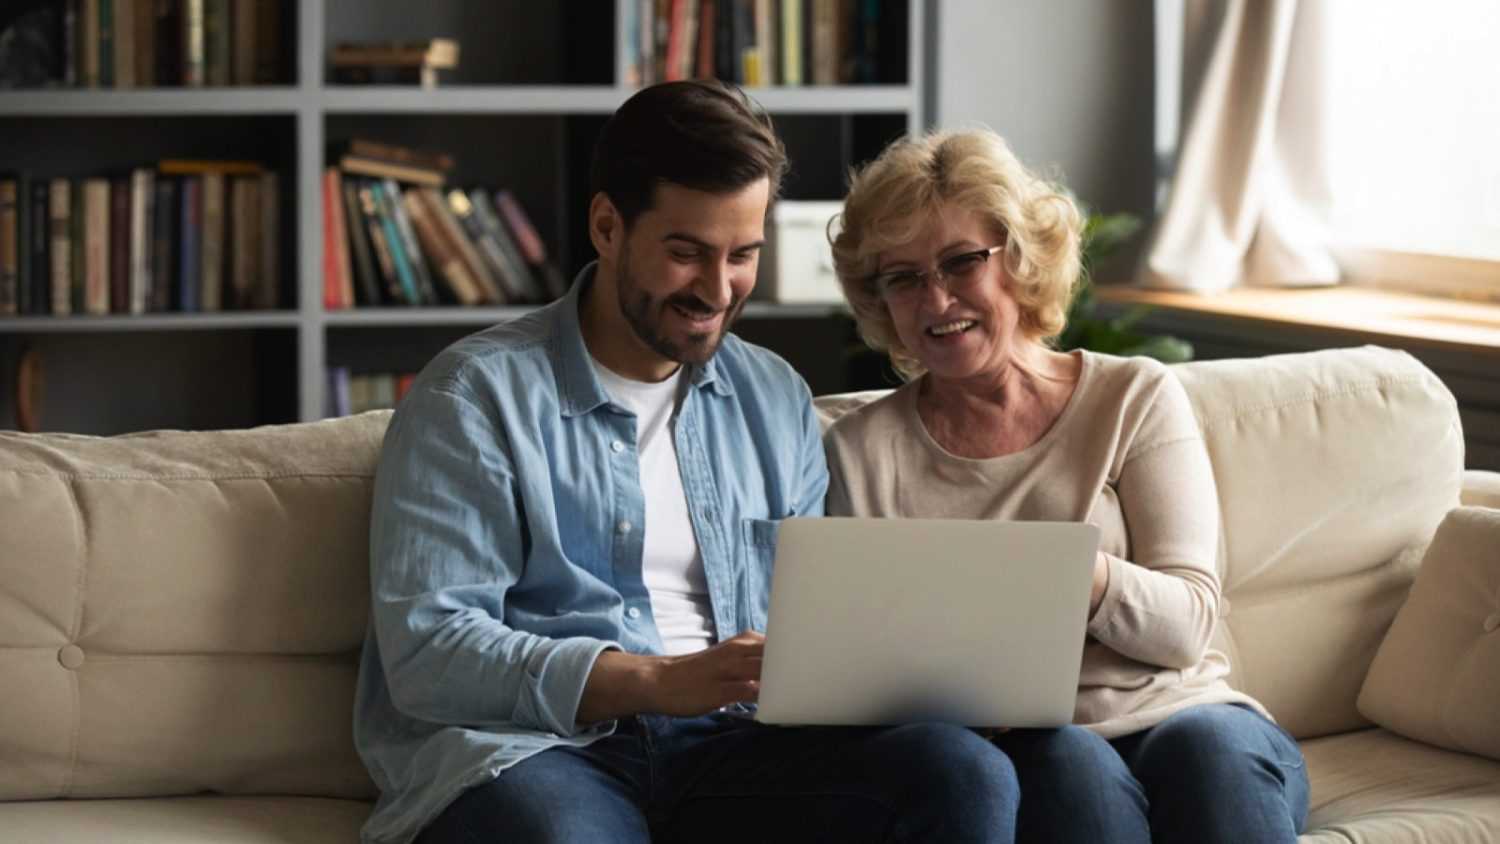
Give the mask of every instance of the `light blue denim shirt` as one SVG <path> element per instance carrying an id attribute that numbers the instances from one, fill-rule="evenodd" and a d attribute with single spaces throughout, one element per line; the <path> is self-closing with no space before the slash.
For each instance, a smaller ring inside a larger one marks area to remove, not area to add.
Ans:
<path id="1" fill-rule="evenodd" d="M 583 746 L 612 732 L 614 722 L 579 727 L 574 720 L 585 681 L 599 652 L 612 647 L 643 655 L 663 652 L 641 570 L 645 501 L 638 469 L 634 415 L 614 404 L 597 380 L 579 329 L 579 295 L 594 279 L 591 265 L 558 303 L 461 340 L 432 360 L 396 411 L 385 438 L 376 478 L 370 535 L 372 616 L 360 667 L 354 722 L 356 747 L 382 794 L 362 833 L 368 842 L 408 842 L 461 793 L 535 753 L 560 745 Z M 821 514 L 828 475 L 818 426 L 805 382 L 780 357 L 730 335 L 707 365 L 692 368 L 673 434 L 692 525 L 700 547 L 716 631 L 722 639 L 750 629 L 764 630 L 777 519 Z"/>

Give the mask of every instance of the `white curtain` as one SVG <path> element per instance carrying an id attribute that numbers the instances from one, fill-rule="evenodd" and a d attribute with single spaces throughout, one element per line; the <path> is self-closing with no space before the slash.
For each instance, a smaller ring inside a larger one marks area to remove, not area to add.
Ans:
<path id="1" fill-rule="evenodd" d="M 1139 283 L 1151 287 L 1215 293 L 1239 285 L 1301 286 L 1337 283 L 1340 273 L 1328 247 L 1330 203 L 1327 118 L 1328 63 L 1324 41 L 1327 25 L 1323 0 L 1158 0 L 1158 24 L 1181 31 L 1159 33 L 1158 43 L 1180 37 L 1181 97 L 1188 105 L 1166 200 L 1146 248 Z"/>

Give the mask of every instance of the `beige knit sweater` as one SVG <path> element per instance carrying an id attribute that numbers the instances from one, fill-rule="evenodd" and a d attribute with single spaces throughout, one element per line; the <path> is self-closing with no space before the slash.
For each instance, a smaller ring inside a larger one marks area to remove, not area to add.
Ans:
<path id="1" fill-rule="evenodd" d="M 1074 721 L 1109 739 L 1153 726 L 1184 707 L 1205 703 L 1245 703 L 1264 713 L 1257 701 L 1228 687 L 1229 660 L 1208 646 L 1219 616 L 1220 589 L 1215 567 L 1218 538 L 1217 498 L 1210 464 L 1184 389 L 1159 362 L 1082 352 L 1081 378 L 1061 415 L 1039 440 L 1022 451 L 988 459 L 961 458 L 948 453 L 929 435 L 916 410 L 920 378 L 838 420 L 825 436 L 832 479 L 826 509 L 833 516 L 1083 521 L 1101 528 L 1101 549 L 1109 558 L 1109 586 L 1088 624 Z"/>

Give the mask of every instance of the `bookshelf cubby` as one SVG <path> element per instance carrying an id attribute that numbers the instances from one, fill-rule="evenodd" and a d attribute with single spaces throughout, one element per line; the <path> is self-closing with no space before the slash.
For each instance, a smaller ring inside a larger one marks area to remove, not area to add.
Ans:
<path id="1" fill-rule="evenodd" d="M 526 313 L 529 307 L 395 307 L 324 310 L 321 175 L 329 145 L 354 137 L 450 152 L 459 162 L 449 181 L 510 188 L 526 209 L 568 279 L 591 255 L 584 231 L 588 153 L 602 120 L 636 90 L 626 86 L 625 38 L 639 0 L 532 2 L 528 0 L 424 0 L 419 11 L 407 0 L 292 0 L 282 5 L 288 85 L 225 88 L 41 89 L 0 91 L 0 172 L 25 170 L 41 178 L 90 176 L 170 158 L 228 158 L 261 161 L 278 172 L 281 214 L 281 310 L 180 314 L 0 317 L 0 428 L 16 425 L 16 363 L 29 349 L 41 357 L 44 387 L 40 423 L 48 429 L 105 435 L 149 428 L 220 428 L 323 418 L 327 366 L 346 366 L 356 373 L 416 369 L 445 344 L 490 324 Z M 893 48 L 907 70 L 901 83 L 746 88 L 774 117 L 792 160 L 784 195 L 790 199 L 838 199 L 849 165 L 872 157 L 889 140 L 928 125 L 930 104 L 924 69 L 932 0 L 882 0 L 884 14 L 904 16 L 906 41 Z M 818 392 L 842 388 L 837 363 L 847 335 L 834 306 L 751 302 L 737 331 L 788 356 Z M 328 68 L 327 54 L 341 41 L 454 37 L 462 43 L 459 69 L 444 76 L 440 87 L 336 84 Z"/>

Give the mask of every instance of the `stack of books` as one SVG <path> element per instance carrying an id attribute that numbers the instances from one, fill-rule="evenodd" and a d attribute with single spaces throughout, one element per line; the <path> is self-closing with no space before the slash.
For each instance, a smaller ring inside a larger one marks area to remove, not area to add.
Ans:
<path id="1" fill-rule="evenodd" d="M 18 19 L 4 36 L 47 45 L 47 49 L 32 51 L 32 65 L 14 70 L 15 79 L 0 78 L 0 87 L 43 85 L 74 87 L 129 88 L 163 86 L 241 86 L 275 84 L 283 80 L 283 45 L 290 35 L 282 28 L 280 0 L 58 0 Z"/>
<path id="2" fill-rule="evenodd" d="M 335 156 L 338 164 L 325 169 L 323 184 L 324 251 L 323 296 L 325 309 L 395 305 L 425 306 L 534 304 L 552 300 L 564 294 L 566 285 L 524 208 L 508 190 L 446 187 L 447 172 L 454 165 L 450 156 L 356 139 Z"/>
<path id="3" fill-rule="evenodd" d="M 393 373 L 353 374 L 348 367 L 330 367 L 327 371 L 327 381 L 325 416 L 331 417 L 346 416 L 372 410 L 394 408 L 409 391 L 416 378 L 415 373 Z"/>
<path id="4" fill-rule="evenodd" d="M 907 8 L 904 0 L 626 0 L 626 85 L 639 86 L 690 78 L 716 78 L 748 86 L 782 86 L 897 83 L 905 81 L 903 35 L 906 31 Z M 882 55 L 882 42 L 892 47 Z"/>
<path id="5" fill-rule="evenodd" d="M 437 86 L 440 72 L 456 70 L 458 66 L 459 46 L 456 40 L 444 38 L 435 38 L 424 41 L 354 43 L 339 44 L 334 48 L 331 59 L 334 81 L 343 84 L 416 84 L 429 89 Z"/>
<path id="6" fill-rule="evenodd" d="M 209 312 L 232 309 L 271 309 L 281 307 L 280 187 L 277 173 L 253 162 L 182 160 L 163 160 L 156 165 L 97 179 L 33 178 L 26 174 L 0 176 L 0 315 L 142 314 L 160 312 Z"/>

